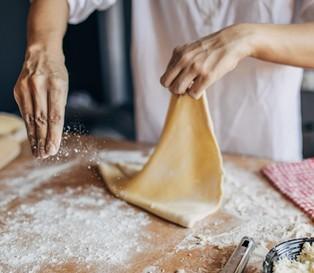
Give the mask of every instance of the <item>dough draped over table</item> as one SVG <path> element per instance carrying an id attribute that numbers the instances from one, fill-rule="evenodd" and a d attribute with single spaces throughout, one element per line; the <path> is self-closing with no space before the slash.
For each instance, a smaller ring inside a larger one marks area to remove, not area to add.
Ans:
<path id="1" fill-rule="evenodd" d="M 137 165 L 130 165 L 113 164 L 106 162 L 98 164 L 100 171 L 109 190 L 116 196 L 142 208 L 169 221 L 185 227 L 191 227 L 198 221 L 213 213 L 219 208 L 222 197 L 222 186 L 223 176 L 222 157 L 213 132 L 211 120 L 205 95 L 197 101 L 187 96 L 172 96 L 164 128 L 159 142 L 152 155 L 142 169 Z"/>

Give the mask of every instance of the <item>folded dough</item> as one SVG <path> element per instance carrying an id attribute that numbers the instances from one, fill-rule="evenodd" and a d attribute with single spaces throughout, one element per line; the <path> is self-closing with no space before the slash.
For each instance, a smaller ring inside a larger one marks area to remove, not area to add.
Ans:
<path id="1" fill-rule="evenodd" d="M 192 227 L 195 223 L 218 209 L 222 198 L 222 186 L 223 174 L 221 154 L 212 130 L 212 125 L 205 96 L 198 100 L 194 100 L 188 96 L 172 96 L 164 128 L 159 143 L 154 152 L 142 170 L 133 166 L 127 170 L 125 166 L 103 163 L 99 165 L 100 171 L 109 190 L 116 196 L 142 208 L 160 217 L 185 227 Z"/>

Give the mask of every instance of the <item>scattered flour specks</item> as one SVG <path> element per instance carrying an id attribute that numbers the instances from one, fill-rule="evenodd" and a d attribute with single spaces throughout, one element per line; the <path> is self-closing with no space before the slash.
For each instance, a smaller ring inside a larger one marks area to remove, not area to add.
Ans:
<path id="1" fill-rule="evenodd" d="M 19 175 L 12 177 L 0 180 L 1 189 L 0 192 L 0 208 L 6 205 L 11 201 L 18 197 L 24 197 L 30 193 L 36 188 L 53 177 L 58 175 L 68 170 L 78 162 L 72 161 L 46 166 L 37 166 L 36 168 L 21 170 Z"/>
<path id="2" fill-rule="evenodd" d="M 212 225 L 196 230 L 191 230 L 190 234 L 178 245 L 177 250 L 184 249 L 191 249 L 204 246 L 208 244 L 220 246 L 237 245 L 243 236 L 250 236 L 255 240 L 258 246 L 255 251 L 255 255 L 262 259 L 269 249 L 268 243 L 281 241 L 293 238 L 310 236 L 314 236 L 314 228 L 308 217 L 287 201 L 267 183 L 255 174 L 246 171 L 237 167 L 233 164 L 226 162 L 224 164 L 226 176 L 224 183 L 224 199 L 221 211 L 226 213 L 232 216 L 233 220 L 227 224 L 223 220 L 219 219 Z"/>
<path id="3" fill-rule="evenodd" d="M 72 260 L 79 264 L 101 264 L 107 268 L 113 265 L 126 262 L 133 254 L 138 252 L 146 245 L 139 242 L 144 235 L 139 233 L 143 226 L 150 224 L 146 214 L 137 212 L 120 200 L 106 200 L 101 189 L 93 186 L 84 189 L 80 188 L 76 189 L 67 188 L 64 193 L 57 193 L 50 189 L 45 192 L 46 199 L 33 204 L 23 204 L 7 219 L 5 225 L 0 227 L 0 272 L 16 272 L 13 270 L 18 268 L 19 272 L 39 272 L 44 264 L 62 264 Z"/>
<path id="4" fill-rule="evenodd" d="M 224 183 L 224 197 L 221 212 L 231 216 L 229 220 L 222 218 L 218 218 L 210 225 L 198 226 L 188 232 L 188 236 L 176 247 L 177 251 L 182 250 L 188 250 L 209 245 L 214 245 L 221 247 L 238 244 L 243 236 L 249 236 L 255 239 L 258 246 L 255 252 L 256 259 L 263 259 L 268 250 L 270 243 L 298 237 L 314 236 L 314 228 L 308 217 L 289 202 L 283 198 L 281 194 L 275 190 L 265 181 L 261 179 L 258 175 L 240 168 L 229 162 L 225 162 L 224 165 L 226 176 Z M 104 151 L 100 156 L 100 160 L 105 161 L 143 164 L 147 161 L 147 157 L 140 152 L 132 151 Z"/>
<path id="5" fill-rule="evenodd" d="M 160 273 L 161 269 L 160 271 L 159 267 L 155 266 L 149 266 L 145 268 L 144 269 L 142 273 Z"/>
<path id="6" fill-rule="evenodd" d="M 123 163 L 142 164 L 142 165 L 146 163 L 147 159 L 147 155 L 144 155 L 144 153 L 140 151 L 131 151 L 120 150 L 122 151 L 116 150 L 107 150 L 99 152 L 97 157 L 99 161 L 104 162 L 119 163 Z M 152 153 L 153 149 L 149 152 Z"/>

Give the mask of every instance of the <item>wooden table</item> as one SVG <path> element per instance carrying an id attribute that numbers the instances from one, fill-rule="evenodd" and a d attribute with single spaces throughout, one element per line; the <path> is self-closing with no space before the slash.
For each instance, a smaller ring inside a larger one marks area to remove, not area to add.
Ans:
<path id="1" fill-rule="evenodd" d="M 181 272 L 218 273 L 235 246 L 220 248 L 213 246 L 205 246 L 201 248 L 189 250 L 176 250 L 176 245 L 180 243 L 189 230 L 177 226 L 147 214 L 151 223 L 145 227 L 145 232 L 151 234 L 145 240 L 151 247 L 142 252 L 135 253 L 127 262 L 127 264 L 112 266 L 107 266 L 105 261 L 100 265 L 82 261 L 78 262 L 74 259 L 63 263 L 52 261 L 40 266 L 35 272 L 99 272 L 103 273 L 138 272 L 175 272 L 179 269 L 185 269 Z M 8 217 L 12 218 L 19 207 L 29 203 L 36 204 L 39 200 L 38 193 L 42 193 L 39 199 L 51 198 L 51 193 L 47 198 L 43 192 L 48 188 L 56 192 L 61 192 L 67 187 L 77 188 L 94 186 L 100 189 L 107 198 L 114 199 L 106 190 L 95 166 L 88 156 L 102 149 L 134 149 L 147 150 L 150 146 L 138 144 L 97 139 L 90 137 L 78 137 L 68 139 L 66 146 L 68 151 L 73 151 L 58 159 L 49 160 L 44 163 L 37 162 L 32 158 L 27 143 L 23 144 L 22 155 L 0 172 L 0 191 L 5 191 L 7 186 L 1 182 L 22 175 L 25 168 L 35 168 L 40 165 L 51 165 L 68 161 L 76 162 L 71 171 L 59 176 L 53 177 L 44 183 L 40 183 L 23 196 L 11 199 L 0 207 L 0 239 L 5 231 Z M 269 161 L 240 156 L 225 155 L 224 159 L 244 168 L 251 172 L 256 172 Z M 4 273 L 9 272 L 27 272 L 22 267 L 9 268 L 6 261 L 0 256 L 0 271 Z M 246 271 L 247 273 L 260 272 L 260 265 L 251 265 Z M 215 217 L 211 217 L 203 221 L 202 225 L 206 224 L 210 225 Z M 75 151 L 78 142 L 80 142 L 81 151 Z M 224 218 L 224 215 L 215 216 Z M 28 241 L 31 247 L 32 241 Z M 85 156 L 81 157 L 84 151 Z M 20 236 L 24 236 L 23 231 Z M 92 166 L 87 168 L 88 164 Z M 16 241 L 11 243 L 16 244 Z"/>

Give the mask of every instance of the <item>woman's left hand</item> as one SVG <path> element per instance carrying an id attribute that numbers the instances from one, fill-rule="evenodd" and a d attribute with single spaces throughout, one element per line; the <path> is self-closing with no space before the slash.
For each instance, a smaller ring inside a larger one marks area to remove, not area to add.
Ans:
<path id="1" fill-rule="evenodd" d="M 253 36 L 254 31 L 247 25 L 234 25 L 217 32 L 192 43 L 175 48 L 173 54 L 165 72 L 161 78 L 161 84 L 170 90 L 173 94 L 180 95 L 187 93 L 194 98 L 198 99 L 202 96 L 203 91 L 236 67 L 240 60 L 247 56 L 251 55 L 254 48 L 253 43 Z"/>

